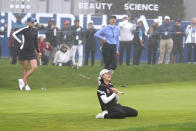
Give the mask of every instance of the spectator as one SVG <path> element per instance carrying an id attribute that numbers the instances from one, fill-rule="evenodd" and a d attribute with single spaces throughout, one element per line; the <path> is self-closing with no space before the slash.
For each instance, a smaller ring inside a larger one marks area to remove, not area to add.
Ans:
<path id="1" fill-rule="evenodd" d="M 102 48 L 104 44 L 104 40 L 98 39 L 96 39 L 98 44 L 100 45 L 101 56 L 100 65 L 103 66 L 104 65 L 104 61 L 102 53 Z M 105 24 L 103 24 L 102 23 L 101 28 L 103 28 L 107 25 Z M 105 36 L 103 34 L 100 35 Z"/>
<path id="2" fill-rule="evenodd" d="M 139 65 L 140 61 L 140 56 L 141 58 L 142 51 L 144 47 L 145 33 L 143 27 L 142 29 L 143 24 L 142 19 L 138 19 L 137 21 L 137 25 L 136 29 L 134 33 L 134 54 L 133 65 Z"/>
<path id="3" fill-rule="evenodd" d="M 70 49 L 69 51 L 67 45 L 63 44 L 62 46 L 61 44 L 61 49 L 60 50 L 56 52 L 53 63 L 57 66 L 72 66 L 73 64 L 72 65 L 72 60 L 70 54 Z"/>
<path id="4" fill-rule="evenodd" d="M 158 19 L 154 19 L 154 21 L 152 25 L 150 27 L 148 31 L 149 36 L 148 43 L 148 64 L 152 64 L 150 63 L 154 64 L 156 63 L 156 59 L 158 44 L 159 40 L 158 29 L 159 31 Z"/>
<path id="5" fill-rule="evenodd" d="M 85 60 L 85 65 L 88 65 L 88 59 L 91 52 L 91 64 L 93 67 L 95 60 L 96 45 L 96 41 L 94 35 L 96 31 L 96 30 L 93 25 L 93 21 L 90 21 L 88 24 L 88 28 L 85 34 L 86 41 L 85 52 L 86 52 L 85 55 L 86 53 Z"/>
<path id="6" fill-rule="evenodd" d="M 65 43 L 70 47 L 68 48 L 72 48 L 73 42 L 74 38 L 73 40 L 73 35 L 70 25 L 70 21 L 69 20 L 65 20 L 64 23 L 64 27 L 60 30 L 60 34 L 61 44 L 65 44 Z"/>
<path id="7" fill-rule="evenodd" d="M 5 35 L 7 31 L 7 24 L 4 25 L 4 30 L 2 31 L 0 31 L 0 35 Z M 1 57 L 1 44 L 0 46 L 0 59 Z"/>
<path id="8" fill-rule="evenodd" d="M 170 56 L 173 46 L 173 38 L 172 40 L 173 33 L 173 29 L 170 23 L 170 18 L 169 16 L 165 16 L 164 18 L 164 22 L 160 27 L 160 53 L 159 57 L 158 64 L 169 64 L 170 60 Z M 165 60 L 164 58 L 165 55 Z"/>
<path id="9" fill-rule="evenodd" d="M 126 15 L 125 14 L 122 18 L 122 22 L 119 23 L 120 31 L 120 49 L 119 64 L 122 65 L 123 63 L 123 55 L 126 48 L 126 64 L 129 65 L 130 65 L 130 58 L 131 46 L 133 43 L 134 35 L 132 31 L 136 29 L 135 19 L 134 21 L 133 19 L 133 24 L 128 21 L 131 20 L 131 17 L 129 17 Z"/>
<path id="10" fill-rule="evenodd" d="M 192 24 L 187 26 L 186 30 L 185 32 L 187 37 L 186 40 L 187 45 L 188 49 L 188 63 L 191 63 L 192 61 L 192 47 L 194 51 L 194 60 L 193 64 L 196 64 L 196 18 L 193 18 L 192 20 Z"/>
<path id="11" fill-rule="evenodd" d="M 181 25 L 181 20 L 177 19 L 176 19 L 174 23 L 174 30 L 173 39 L 173 43 L 172 58 L 172 63 L 174 64 L 176 63 L 176 59 L 177 55 L 176 57 L 177 51 L 179 54 L 179 61 L 177 62 L 182 63 L 183 53 L 183 40 L 184 32 Z"/>
<path id="12" fill-rule="evenodd" d="M 72 54 L 73 53 L 72 61 L 74 66 L 79 67 L 83 66 L 82 65 L 83 59 L 83 43 L 85 39 L 84 31 L 82 27 L 79 26 L 79 21 L 77 18 L 74 22 L 74 26 L 72 28 L 74 41 L 73 44 L 72 52 L 73 50 Z M 78 50 L 78 56 L 79 56 L 77 65 L 75 59 L 76 53 Z"/>
<path id="13" fill-rule="evenodd" d="M 18 41 L 14 39 L 10 39 L 10 43 L 9 44 L 11 47 L 12 52 L 11 54 L 12 60 L 11 64 L 16 64 L 17 62 L 17 60 L 19 56 L 20 51 L 19 50 L 21 45 L 22 44 L 18 43 Z M 12 26 L 11 32 L 17 31 L 17 30 L 22 28 L 25 27 L 25 26 L 26 25 L 21 22 L 22 18 L 20 14 L 19 14 L 16 16 L 17 18 L 16 24 L 15 22 Z M 20 38 L 18 39 L 22 39 L 22 35 L 17 36 Z M 10 38 L 13 38 L 12 34 L 10 34 Z"/>
<path id="14" fill-rule="evenodd" d="M 42 64 L 44 65 L 48 65 L 50 54 L 52 50 L 52 45 L 51 47 L 50 43 L 45 41 L 44 37 L 40 36 L 42 37 L 39 37 L 39 41 L 38 44 L 40 51 L 42 54 L 41 61 L 42 59 Z"/>
<path id="15" fill-rule="evenodd" d="M 97 31 L 94 36 L 101 39 L 102 40 L 104 40 L 104 44 L 102 50 L 103 57 L 104 59 L 105 69 L 115 70 L 117 66 L 117 57 L 119 54 L 119 43 L 120 29 L 115 25 L 116 21 L 116 16 L 109 16 L 109 24 L 103 28 Z"/>
<path id="16" fill-rule="evenodd" d="M 55 24 L 55 21 L 52 17 L 48 23 L 48 26 L 45 28 L 44 29 L 46 33 L 45 32 L 46 36 L 46 42 L 49 42 L 51 44 L 52 48 L 52 60 L 54 57 L 55 52 L 59 49 L 59 44 L 60 44 L 59 40 L 59 36 L 58 29 Z"/>

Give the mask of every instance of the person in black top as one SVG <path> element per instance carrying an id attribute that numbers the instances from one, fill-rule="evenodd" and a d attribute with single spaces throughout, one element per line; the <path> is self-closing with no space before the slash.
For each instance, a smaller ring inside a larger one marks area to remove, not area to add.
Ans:
<path id="1" fill-rule="evenodd" d="M 160 38 L 158 33 L 159 27 L 158 23 L 158 19 L 154 19 L 153 23 L 150 27 L 148 31 L 149 36 L 148 43 L 148 64 L 155 64 L 156 62 L 156 58 L 158 45 Z"/>
<path id="2" fill-rule="evenodd" d="M 184 30 L 183 30 L 181 25 L 181 21 L 180 19 L 176 19 L 174 25 L 174 26 L 173 43 L 174 41 L 173 45 L 172 56 L 172 63 L 176 63 L 176 55 L 178 51 L 179 55 L 179 61 L 177 62 L 182 63 L 183 53 L 183 36 L 185 35 Z"/>
<path id="3" fill-rule="evenodd" d="M 30 76 L 35 72 L 37 68 L 37 65 L 36 54 L 39 59 L 41 56 L 41 55 L 40 51 L 38 47 L 38 35 L 37 31 L 34 27 L 34 25 L 35 19 L 32 17 L 28 17 L 27 20 L 27 26 L 18 30 L 13 33 L 13 37 L 21 44 L 20 49 L 19 60 L 21 60 L 22 67 L 23 71 L 22 70 L 23 77 L 22 79 L 18 79 L 19 83 L 20 90 L 22 90 L 24 86 L 25 88 L 25 90 L 29 91 L 31 90 L 29 86 L 27 81 Z M 22 39 L 23 40 L 19 39 L 17 35 L 22 35 Z M 30 63 L 31 68 L 32 69 L 28 70 L 28 66 Z"/>
<path id="4" fill-rule="evenodd" d="M 73 37 L 73 33 L 70 26 L 70 21 L 69 20 L 65 20 L 64 22 L 64 26 L 60 31 L 60 36 L 61 44 L 65 44 L 69 46 L 69 48 L 72 48 L 74 38 Z"/>
<path id="5" fill-rule="evenodd" d="M 134 52 L 133 65 L 139 65 L 141 56 L 142 55 L 142 51 L 144 47 L 145 33 L 143 27 L 142 29 L 143 24 L 142 19 L 138 19 L 137 22 L 137 26 L 135 31 L 134 32 Z"/>
<path id="6" fill-rule="evenodd" d="M 99 113 L 96 117 L 98 119 L 109 119 L 120 118 L 131 117 L 135 117 L 138 115 L 138 111 L 137 110 L 130 107 L 124 106 L 121 105 L 117 103 L 117 102 L 119 98 L 117 94 L 121 92 L 119 91 L 115 88 L 113 86 L 110 82 L 111 80 L 111 70 L 106 69 L 102 69 L 104 70 L 101 70 L 99 78 L 99 84 L 97 92 L 98 99 L 101 106 L 101 108 L 103 112 Z"/>
<path id="7" fill-rule="evenodd" d="M 4 25 L 4 30 L 2 31 L 0 31 L 0 35 L 5 35 L 7 31 L 7 24 Z M 0 46 L 0 59 L 1 57 L 1 44 Z"/>
<path id="8" fill-rule="evenodd" d="M 96 48 L 96 41 L 94 35 L 96 32 L 96 30 L 93 25 L 93 21 L 90 21 L 88 24 L 88 28 L 85 34 L 86 40 L 85 53 L 86 51 L 85 55 L 86 53 L 85 58 L 85 65 L 88 65 L 88 59 L 91 52 L 91 65 L 94 65 Z"/>
<path id="9" fill-rule="evenodd" d="M 84 29 L 80 26 L 79 21 L 79 19 L 75 19 L 74 21 L 74 25 L 72 26 L 73 38 L 74 39 L 73 42 L 72 51 L 73 55 L 72 59 L 73 65 L 77 67 L 81 67 L 82 66 L 83 58 L 83 44 L 85 41 L 85 34 Z M 76 53 L 78 50 L 78 63 L 76 63 L 76 57 L 75 59 Z"/>

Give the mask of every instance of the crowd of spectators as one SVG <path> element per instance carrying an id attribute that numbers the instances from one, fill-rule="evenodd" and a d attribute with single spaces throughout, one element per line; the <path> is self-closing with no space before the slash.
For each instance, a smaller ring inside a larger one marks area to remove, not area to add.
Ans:
<path id="1" fill-rule="evenodd" d="M 172 23 L 169 16 L 165 16 L 164 20 L 162 25 L 159 25 L 160 21 L 158 19 L 154 19 L 152 24 L 146 34 L 143 25 L 143 19 L 137 19 L 137 20 L 126 15 L 123 15 L 122 19 L 117 26 L 120 30 L 119 41 L 119 56 L 117 56 L 117 60 L 119 65 L 123 65 L 123 58 L 126 51 L 126 65 L 131 65 L 131 54 L 133 54 L 133 65 L 139 65 L 141 60 L 140 60 L 144 47 L 147 47 L 147 64 L 160 64 L 181 63 L 185 61 L 191 63 L 196 64 L 196 18 L 193 18 L 191 24 L 187 26 L 186 30 L 183 30 L 180 19 L 176 19 Z M 49 64 L 61 66 L 70 66 L 79 68 L 84 65 L 88 65 L 89 58 L 91 55 L 91 65 L 93 66 L 95 63 L 95 54 L 97 50 L 97 43 L 99 43 L 100 50 L 104 44 L 104 40 L 99 40 L 94 36 L 98 30 L 93 27 L 94 22 L 90 20 L 86 29 L 79 26 L 79 19 L 75 19 L 73 27 L 68 19 L 63 22 L 63 26 L 60 30 L 55 24 L 55 19 L 49 19 L 48 26 L 44 26 L 40 24 L 36 25 L 37 30 L 43 31 L 46 34 L 43 36 L 39 36 L 38 44 L 41 52 L 43 54 L 41 59 L 42 61 L 42 65 L 47 65 Z M 12 25 L 8 46 L 10 50 L 10 64 L 16 64 L 19 51 L 20 45 L 17 41 L 13 39 L 12 34 L 14 31 L 25 26 L 21 21 L 21 17 L 19 14 L 17 17 L 17 22 Z M 185 44 L 187 44 L 188 54 L 187 60 L 183 60 L 184 56 L 183 51 L 183 38 L 185 38 Z M 85 48 L 85 57 L 83 52 L 83 48 Z M 84 63 L 82 62 L 84 57 Z M 78 55 L 76 58 L 76 53 Z M 99 55 L 102 57 L 102 54 Z M 133 49 L 133 53 L 131 52 Z"/>

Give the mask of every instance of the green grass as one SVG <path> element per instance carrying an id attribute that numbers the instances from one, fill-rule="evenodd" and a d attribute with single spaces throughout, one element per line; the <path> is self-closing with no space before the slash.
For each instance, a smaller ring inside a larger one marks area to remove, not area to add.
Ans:
<path id="1" fill-rule="evenodd" d="M 17 80 L 21 74 L 21 65 L 8 65 L 7 59 L 0 59 L 0 131 L 196 131 L 196 101 L 195 103 L 196 82 L 195 78 L 196 70 L 195 65 L 182 64 L 170 65 L 141 65 L 137 67 L 129 66 L 131 67 L 124 66 L 118 67 L 113 76 L 113 83 L 126 94 L 120 96 L 120 104 L 130 106 L 136 108 L 139 112 L 139 116 L 135 118 L 131 118 L 112 120 L 100 120 L 95 119 L 95 115 L 100 112 L 100 109 L 96 94 L 97 85 L 93 82 L 80 77 L 79 74 L 82 74 L 95 80 L 97 79 L 97 75 L 102 68 L 97 65 L 93 67 L 83 67 L 77 71 L 67 67 L 54 67 L 50 66 L 46 67 L 40 67 L 34 75 L 30 79 L 29 85 L 32 89 L 32 92 L 19 91 Z M 121 89 L 120 85 L 125 83 L 127 87 Z M 41 88 L 47 88 L 47 91 L 42 91 Z"/>

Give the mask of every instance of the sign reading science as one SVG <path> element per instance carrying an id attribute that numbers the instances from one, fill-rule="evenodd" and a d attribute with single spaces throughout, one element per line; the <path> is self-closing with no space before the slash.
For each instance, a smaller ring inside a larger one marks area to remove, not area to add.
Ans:
<path id="1" fill-rule="evenodd" d="M 159 5 L 157 4 L 146 4 L 136 3 L 138 4 L 132 3 L 125 3 L 124 6 L 124 10 L 130 10 L 134 11 L 132 10 L 139 11 L 159 11 Z M 111 10 L 113 5 L 112 3 L 93 3 L 83 2 L 79 2 L 78 5 L 79 9 L 86 10 L 94 9 L 99 10 Z"/>
<path id="2" fill-rule="evenodd" d="M 124 3 L 124 8 L 125 10 L 129 10 L 144 11 L 159 11 L 159 5 L 157 4 L 136 4 L 132 3 L 130 4 L 126 3 L 125 5 Z"/>

